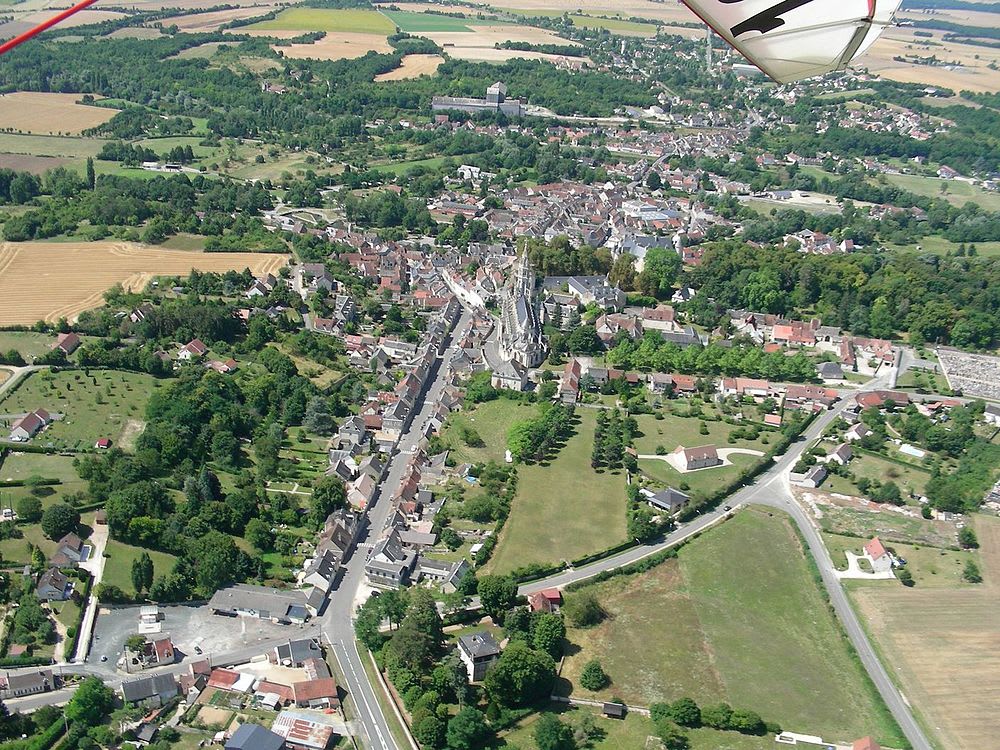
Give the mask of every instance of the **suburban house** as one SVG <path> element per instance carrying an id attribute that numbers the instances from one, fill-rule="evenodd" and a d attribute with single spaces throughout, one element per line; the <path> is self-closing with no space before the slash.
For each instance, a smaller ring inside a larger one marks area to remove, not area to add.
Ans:
<path id="1" fill-rule="evenodd" d="M 789 384 L 786 389 L 784 402 L 785 408 L 801 408 L 810 407 L 814 409 L 820 407 L 829 409 L 837 399 L 838 395 L 836 390 L 810 384 Z"/>
<path id="2" fill-rule="evenodd" d="M 873 407 L 881 409 L 886 402 L 890 402 L 897 407 L 904 407 L 908 405 L 910 401 L 908 394 L 901 392 L 879 390 L 858 394 L 855 397 L 857 404 L 863 409 Z"/>
<path id="3" fill-rule="evenodd" d="M 443 593 L 452 593 L 457 590 L 463 578 L 471 568 L 467 560 L 463 558 L 455 562 L 451 562 L 429 559 L 422 556 L 417 560 L 416 572 L 419 580 L 428 580 L 438 584 Z"/>
<path id="4" fill-rule="evenodd" d="M 560 590 L 553 588 L 549 588 L 527 595 L 528 604 L 532 612 L 538 612 L 553 613 L 559 611 L 562 605 L 562 595 Z"/>
<path id="5" fill-rule="evenodd" d="M 70 532 L 60 539 L 58 543 L 57 551 L 50 560 L 50 565 L 61 568 L 68 567 L 75 567 L 85 559 L 87 549 L 83 542 L 77 534 Z"/>
<path id="6" fill-rule="evenodd" d="M 669 487 L 654 493 L 644 488 L 640 491 L 650 505 L 671 515 L 675 514 L 686 508 L 691 499 L 689 495 L 677 489 Z"/>
<path id="7" fill-rule="evenodd" d="M 133 704 L 146 703 L 155 706 L 160 706 L 178 694 L 178 684 L 173 674 L 157 674 L 122 683 L 120 690 L 122 698 L 126 703 Z"/>
<path id="8" fill-rule="evenodd" d="M 500 658 L 501 648 L 489 631 L 478 631 L 460 637 L 458 641 L 458 650 L 460 658 L 467 668 L 469 682 L 477 682 L 482 680 L 490 666 Z"/>
<path id="9" fill-rule="evenodd" d="M 45 571 L 40 577 L 36 586 L 36 597 L 42 601 L 66 601 L 72 593 L 72 587 L 67 576 L 57 568 L 53 567 Z"/>
<path id="10" fill-rule="evenodd" d="M 514 360 L 503 360 L 494 368 L 491 380 L 491 384 L 494 388 L 518 391 L 524 391 L 527 381 L 527 370 L 518 362 Z"/>
<path id="11" fill-rule="evenodd" d="M 724 378 L 721 383 L 720 388 L 720 393 L 726 397 L 734 396 L 739 397 L 749 396 L 757 400 L 762 400 L 771 395 L 772 391 L 771 385 L 767 380 L 738 377 L 733 378 Z"/>
<path id="12" fill-rule="evenodd" d="M 40 669 L 40 670 L 23 673 L 6 673 L 0 677 L 0 697 L 7 699 L 21 697 L 50 691 L 55 688 L 55 679 L 50 669 Z"/>
<path id="13" fill-rule="evenodd" d="M 846 442 L 839 445 L 831 452 L 827 455 L 826 460 L 829 462 L 834 462 L 844 466 L 851 460 L 853 453 L 850 445 Z"/>
<path id="14" fill-rule="evenodd" d="M 208 351 L 208 347 L 199 339 L 195 339 L 180 348 L 176 359 L 183 361 L 191 361 L 203 357 Z"/>
<path id="15" fill-rule="evenodd" d="M 850 427 L 845 433 L 845 439 L 848 443 L 861 440 L 872 433 L 870 429 L 862 423 L 858 422 Z"/>
<path id="16" fill-rule="evenodd" d="M 567 404 L 575 404 L 579 398 L 580 389 L 581 367 L 580 361 L 575 358 L 566 363 L 559 387 L 558 395 L 561 402 Z"/>
<path id="17" fill-rule="evenodd" d="M 386 588 L 398 588 L 408 581 L 416 561 L 416 555 L 411 551 L 404 548 L 398 528 L 392 528 L 386 535 L 376 542 L 365 565 L 365 572 L 368 583 L 374 586 Z"/>
<path id="18" fill-rule="evenodd" d="M 52 348 L 61 351 L 67 356 L 71 354 L 80 346 L 82 342 L 79 336 L 75 333 L 63 333 L 59 334 L 55 343 Z"/>
<path id="19" fill-rule="evenodd" d="M 9 440 L 13 442 L 26 442 L 32 438 L 52 421 L 48 412 L 42 409 L 38 409 L 25 415 L 14 422 L 10 431 Z"/>
<path id="20" fill-rule="evenodd" d="M 984 414 L 984 420 L 989 424 L 1000 425 L 1000 405 L 994 404 L 989 404 L 985 407 Z"/>
<path id="21" fill-rule="evenodd" d="M 225 750 L 283 750 L 285 746 L 285 738 L 257 724 L 245 723 L 240 726 L 225 743 Z"/>
<path id="22" fill-rule="evenodd" d="M 647 385 L 648 389 L 652 394 L 661 395 L 671 393 L 674 387 L 674 381 L 672 375 L 664 373 L 652 373 L 648 376 Z"/>
<path id="23" fill-rule="evenodd" d="M 800 479 L 796 480 L 798 484 L 805 487 L 814 488 L 818 488 L 829 474 L 825 466 L 818 464 L 811 467 Z"/>
<path id="24" fill-rule="evenodd" d="M 718 466 L 723 463 L 719 457 L 715 445 L 707 445 L 693 448 L 686 448 L 683 446 L 678 446 L 674 451 L 675 456 L 681 468 L 686 471 L 689 471 L 711 467 Z"/>
<path id="25" fill-rule="evenodd" d="M 891 570 L 893 566 L 893 559 L 878 537 L 874 537 L 869 542 L 864 545 L 864 550 L 865 556 L 871 564 L 874 572 L 879 573 Z"/>

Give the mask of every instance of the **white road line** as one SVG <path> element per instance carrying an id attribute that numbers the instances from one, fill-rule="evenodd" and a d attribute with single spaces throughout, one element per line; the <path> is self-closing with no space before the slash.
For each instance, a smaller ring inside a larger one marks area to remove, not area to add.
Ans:
<path id="1" fill-rule="evenodd" d="M 338 648 L 345 650 L 345 660 L 354 679 L 355 685 L 362 686 L 367 680 L 367 674 L 364 681 L 358 675 L 346 652 L 346 648 L 342 642 L 330 642 L 334 650 L 334 654 L 342 673 L 346 673 L 344 667 L 344 663 L 337 652 Z M 370 703 L 363 689 L 359 689 L 360 697 L 367 711 L 373 727 L 381 743 L 381 747 L 388 748 L 389 746 L 386 742 Z M 373 742 L 374 738 L 369 735 L 369 740 Z"/>

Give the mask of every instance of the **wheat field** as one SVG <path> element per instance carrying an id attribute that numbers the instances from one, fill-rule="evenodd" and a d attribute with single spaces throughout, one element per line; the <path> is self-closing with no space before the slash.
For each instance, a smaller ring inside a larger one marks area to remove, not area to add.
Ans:
<path id="1" fill-rule="evenodd" d="M 124 242 L 66 243 L 0 243 L 0 325 L 30 325 L 39 320 L 55 322 L 64 317 L 72 321 L 83 311 L 101 306 L 104 292 L 119 283 L 129 291 L 142 290 L 155 276 L 186 276 L 192 270 L 221 272 L 248 268 L 256 275 L 274 273 L 289 260 L 285 255 L 249 253 L 207 253 L 172 250 Z"/>

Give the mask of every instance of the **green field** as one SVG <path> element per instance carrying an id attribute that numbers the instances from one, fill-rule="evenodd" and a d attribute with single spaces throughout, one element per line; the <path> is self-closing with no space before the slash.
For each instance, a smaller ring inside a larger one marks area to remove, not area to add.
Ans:
<path id="1" fill-rule="evenodd" d="M 130 595 L 135 593 L 131 578 L 131 570 L 132 562 L 137 559 L 143 551 L 148 552 L 154 564 L 154 575 L 158 576 L 170 573 L 177 558 L 173 555 L 167 553 L 151 550 L 145 550 L 114 540 L 109 540 L 106 547 L 105 554 L 106 559 L 102 583 L 117 586 Z"/>
<path id="2" fill-rule="evenodd" d="M 381 13 L 374 10 L 362 9 L 329 9 L 294 7 L 281 12 L 274 20 L 262 21 L 242 28 L 248 29 L 267 30 L 316 31 L 372 33 L 389 35 L 395 32 L 395 25 Z"/>
<path id="3" fill-rule="evenodd" d="M 909 493 L 924 495 L 926 484 L 930 477 L 930 472 L 914 467 L 904 466 L 878 457 L 858 453 L 848 466 L 857 479 L 864 477 L 884 483 L 892 480 L 899 486 L 905 497 Z M 855 483 L 831 473 L 821 487 L 825 491 L 857 496 L 862 496 Z"/>
<path id="4" fill-rule="evenodd" d="M 457 461 L 473 463 L 489 461 L 502 462 L 505 454 L 507 434 L 514 423 L 534 417 L 537 413 L 537 407 L 505 399 L 498 399 L 478 405 L 475 409 L 456 412 L 450 416 L 442 432 L 442 439 L 452 448 L 452 455 Z M 470 428 L 475 430 L 483 441 L 485 447 L 471 447 L 465 444 L 461 436 L 461 428 Z"/>
<path id="5" fill-rule="evenodd" d="M 656 734 L 650 718 L 637 713 L 630 713 L 624 721 L 605 718 L 594 710 L 593 715 L 600 733 L 587 748 L 594 750 L 642 750 L 647 747 L 660 748 L 659 743 L 647 745 L 647 738 Z M 694 730 L 686 730 L 690 741 L 690 750 L 771 750 L 776 746 L 772 736 L 759 737 L 703 728 Z M 503 747 L 529 750 L 536 747 L 533 735 L 534 723 L 541 714 L 534 714 L 502 735 Z M 570 707 L 554 702 L 546 711 L 558 714 L 561 720 L 572 725 L 579 720 L 579 714 L 593 709 Z"/>
<path id="6" fill-rule="evenodd" d="M 386 11 L 382 13 L 404 32 L 410 33 L 431 32 L 472 32 L 465 19 L 431 13 L 398 11 Z"/>
<path id="7" fill-rule="evenodd" d="M 0 352 L 5 352 L 16 349 L 29 363 L 32 358 L 46 354 L 51 350 L 56 340 L 53 335 L 33 332 L 7 331 L 0 331 Z"/>
<path id="8" fill-rule="evenodd" d="M 158 138 L 147 138 L 136 142 L 136 145 L 149 148 L 161 155 L 173 148 L 190 146 L 196 158 L 201 159 L 215 156 L 221 149 L 217 147 L 199 145 L 202 138 L 195 136 L 173 136 Z"/>
<path id="9" fill-rule="evenodd" d="M 944 180 L 937 177 L 917 175 L 895 174 L 884 175 L 888 182 L 916 194 L 932 198 L 944 196 L 953 205 L 960 206 L 971 201 L 987 209 L 995 211 L 1000 209 L 1000 193 L 990 192 L 984 190 L 967 182 L 959 180 Z"/>
<path id="10" fill-rule="evenodd" d="M 487 568 L 492 573 L 505 573 L 529 564 L 550 564 L 572 559 L 607 548 L 625 540 L 625 482 L 623 473 L 596 473 L 590 465 L 596 419 L 594 410 L 582 408 L 576 410 L 579 420 L 575 433 L 550 465 L 523 465 L 518 467 L 518 491 L 500 538 Z"/>
<path id="11" fill-rule="evenodd" d="M 896 388 L 908 388 L 921 389 L 936 393 L 946 393 L 950 392 L 947 379 L 942 373 L 935 373 L 928 370 L 910 368 L 897 378 Z"/>
<path id="12" fill-rule="evenodd" d="M 43 156 L 83 157 L 94 156 L 100 151 L 105 141 L 93 138 L 68 137 L 33 135 L 24 135 L 1 133 L 0 138 L 0 153 L 27 154 Z"/>
<path id="13" fill-rule="evenodd" d="M 920 238 L 919 243 L 908 245 L 889 245 L 894 249 L 901 252 L 910 252 L 929 253 L 944 255 L 949 252 L 953 254 L 957 251 L 960 243 L 955 243 L 938 236 L 926 236 Z M 993 257 L 1000 256 L 1000 242 L 980 242 L 974 243 L 978 256 Z"/>
<path id="14" fill-rule="evenodd" d="M 0 402 L 0 413 L 9 414 L 22 413 L 42 408 L 54 416 L 61 414 L 48 428 L 33 439 L 32 444 L 74 449 L 90 449 L 99 438 L 110 437 L 116 444 L 123 436 L 128 437 L 140 429 L 145 406 L 156 384 L 155 379 L 148 375 L 115 371 L 91 370 L 83 371 L 40 372 L 31 374 Z"/>
<path id="15" fill-rule="evenodd" d="M 563 668 L 563 688 L 582 698 L 594 695 L 573 685 L 584 663 L 598 657 L 613 683 L 599 697 L 617 696 L 638 706 L 688 695 L 700 703 L 721 701 L 752 710 L 790 730 L 821 735 L 828 740 L 848 741 L 871 733 L 886 746 L 901 747 L 903 740 L 867 680 L 825 603 L 788 518 L 755 508 L 743 512 L 682 548 L 679 557 L 642 574 L 589 586 L 610 616 L 600 626 L 586 630 L 571 628 L 567 636 L 572 645 Z"/>
<path id="16" fill-rule="evenodd" d="M 679 488 L 682 483 L 689 487 L 685 490 L 696 499 L 704 498 L 712 494 L 715 490 L 736 478 L 741 472 L 761 460 L 761 457 L 745 454 L 735 454 L 728 457 L 730 465 L 696 471 L 682 474 L 665 461 L 656 459 L 639 459 L 639 467 L 641 472 L 651 478 L 664 484 Z"/>
<path id="17" fill-rule="evenodd" d="M 372 164 L 370 168 L 385 172 L 388 172 L 399 175 L 414 167 L 424 167 L 430 169 L 435 169 L 441 166 L 444 161 L 447 157 L 439 156 L 420 159 L 382 164 Z"/>
<path id="18" fill-rule="evenodd" d="M 657 446 L 662 446 L 668 453 L 679 446 L 692 447 L 713 444 L 720 448 L 733 447 L 766 450 L 766 446 L 757 441 L 750 441 L 740 438 L 729 444 L 728 436 L 739 427 L 721 421 L 703 420 L 695 417 L 683 417 L 667 414 L 660 421 L 650 414 L 641 414 L 636 417 L 642 435 L 634 440 L 634 446 L 639 454 L 655 454 Z M 700 424 L 704 421 L 709 434 L 700 434 Z M 705 412 L 715 414 L 714 409 L 702 407 Z"/>

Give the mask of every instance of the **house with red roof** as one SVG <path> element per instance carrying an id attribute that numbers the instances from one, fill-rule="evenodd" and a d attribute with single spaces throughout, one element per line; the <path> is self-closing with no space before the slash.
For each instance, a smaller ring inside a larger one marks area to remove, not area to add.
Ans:
<path id="1" fill-rule="evenodd" d="M 208 352 L 208 348 L 201 340 L 197 338 L 180 348 L 176 359 L 183 361 L 191 361 L 203 357 Z"/>
<path id="2" fill-rule="evenodd" d="M 59 334 L 55 343 L 52 348 L 62 351 L 67 356 L 71 354 L 81 345 L 82 340 L 75 332 Z"/>
<path id="3" fill-rule="evenodd" d="M 854 741 L 852 745 L 852 750 L 882 750 L 880 745 L 870 736 L 868 736 Z"/>
<path id="4" fill-rule="evenodd" d="M 527 601 L 532 612 L 539 612 L 552 613 L 560 610 L 562 603 L 562 594 L 558 589 L 550 588 L 527 595 Z"/>
<path id="5" fill-rule="evenodd" d="M 13 442 L 26 442 L 32 438 L 52 421 L 48 412 L 42 409 L 38 409 L 25 415 L 14 422 L 9 435 L 9 440 Z"/>
<path id="6" fill-rule="evenodd" d="M 893 565 L 893 559 L 877 535 L 864 545 L 864 550 L 865 556 L 869 561 L 875 573 L 881 573 L 892 569 Z"/>

